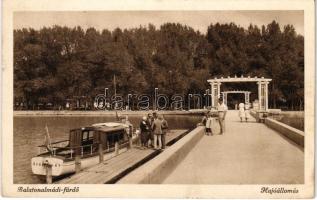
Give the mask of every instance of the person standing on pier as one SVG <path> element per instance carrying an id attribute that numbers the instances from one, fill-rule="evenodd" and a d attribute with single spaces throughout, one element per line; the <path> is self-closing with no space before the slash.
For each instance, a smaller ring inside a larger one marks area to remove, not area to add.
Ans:
<path id="1" fill-rule="evenodd" d="M 209 114 L 208 112 L 205 126 L 206 128 L 205 127 L 206 131 L 206 135 L 208 136 L 211 135 L 209 136 L 213 135 L 212 131 L 213 119 L 210 112 Z"/>
<path id="2" fill-rule="evenodd" d="M 140 124 L 141 136 L 141 148 L 145 149 L 147 147 L 148 139 L 149 141 L 150 128 L 149 123 L 146 116 L 143 116 L 142 120 Z"/>
<path id="3" fill-rule="evenodd" d="M 161 138 L 162 142 L 162 149 L 164 150 L 166 146 L 166 136 L 168 129 L 168 124 L 166 120 L 162 114 L 162 134 Z"/>
<path id="4" fill-rule="evenodd" d="M 226 106 L 221 98 L 220 98 L 218 102 L 217 111 L 218 109 L 218 119 L 220 127 L 220 134 L 224 134 L 225 130 L 225 119 L 228 108 L 227 105 Z"/>
<path id="5" fill-rule="evenodd" d="M 250 117 L 250 105 L 251 104 L 247 103 L 245 105 L 245 117 L 246 123 Z"/>
<path id="6" fill-rule="evenodd" d="M 153 148 L 154 146 L 154 134 L 152 129 L 153 121 L 154 123 L 154 118 L 151 112 L 150 114 L 149 112 L 148 117 L 148 123 L 150 128 L 149 139 L 148 137 L 149 141 L 147 142 L 151 143 L 147 146 L 150 147 L 151 144 Z"/>
<path id="7" fill-rule="evenodd" d="M 244 106 L 245 108 L 244 103 L 240 103 L 239 106 L 239 113 L 240 121 L 242 122 L 245 117 L 245 111 Z"/>
<path id="8" fill-rule="evenodd" d="M 161 138 L 162 134 L 162 116 L 157 116 L 156 114 L 156 118 L 154 114 L 154 116 L 154 121 L 152 125 L 152 129 L 154 134 L 154 149 L 161 149 L 162 147 L 162 142 Z"/>
<path id="9" fill-rule="evenodd" d="M 208 117 L 208 113 L 205 113 L 202 119 L 201 123 L 204 127 L 205 125 L 205 133 L 207 136 L 207 129 L 206 125 Z"/>

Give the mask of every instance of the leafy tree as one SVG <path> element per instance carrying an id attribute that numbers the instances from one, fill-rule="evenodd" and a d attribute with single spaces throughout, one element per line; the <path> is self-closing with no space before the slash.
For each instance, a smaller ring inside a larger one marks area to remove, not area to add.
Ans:
<path id="1" fill-rule="evenodd" d="M 266 77 L 274 79 L 270 85 L 270 101 L 273 107 L 286 106 L 290 109 L 303 109 L 304 101 L 304 37 L 297 34 L 292 25 L 287 25 L 281 29 L 278 23 L 274 21 L 269 24 L 260 28 L 251 24 L 245 29 L 233 23 L 225 24 L 210 24 L 205 35 L 188 26 L 177 23 L 166 23 L 157 28 L 151 24 L 130 29 L 115 28 L 112 32 L 106 29 L 99 31 L 92 27 L 84 30 L 80 27 L 73 28 L 57 26 L 43 28 L 39 30 L 29 29 L 22 29 L 14 30 L 14 96 L 15 102 L 25 102 L 28 109 L 35 109 L 39 103 L 44 104 L 53 103 L 55 107 L 64 106 L 65 102 L 76 97 L 84 97 L 92 102 L 96 95 L 104 92 L 104 88 L 108 87 L 113 95 L 114 91 L 114 78 L 116 83 L 116 94 L 141 93 L 152 94 L 155 88 L 159 88 L 160 92 L 171 96 L 176 93 L 183 95 L 199 93 L 203 94 L 208 86 L 206 80 L 213 77 L 242 76 L 251 76 Z M 246 88 L 256 94 L 257 89 L 256 85 L 242 84 L 236 86 L 225 84 L 223 89 Z"/>

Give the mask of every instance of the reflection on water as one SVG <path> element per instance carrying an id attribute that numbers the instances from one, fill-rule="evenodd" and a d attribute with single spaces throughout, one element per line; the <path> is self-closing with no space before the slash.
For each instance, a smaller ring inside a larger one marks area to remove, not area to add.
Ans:
<path id="1" fill-rule="evenodd" d="M 37 183 L 45 183 L 37 176 L 32 174 L 30 161 L 32 157 L 38 154 L 36 147 L 44 143 L 45 131 L 45 124 L 48 126 L 50 135 L 53 141 L 68 139 L 68 133 L 70 129 L 86 126 L 96 123 L 111 121 L 115 121 L 114 117 L 14 117 L 14 167 L 14 183 L 28 184 Z M 164 115 L 165 118 L 168 122 L 170 129 L 187 129 L 192 128 L 201 120 L 201 116 L 192 116 L 170 115 Z M 140 122 L 141 116 L 129 116 L 130 122 L 136 127 L 138 127 Z"/>

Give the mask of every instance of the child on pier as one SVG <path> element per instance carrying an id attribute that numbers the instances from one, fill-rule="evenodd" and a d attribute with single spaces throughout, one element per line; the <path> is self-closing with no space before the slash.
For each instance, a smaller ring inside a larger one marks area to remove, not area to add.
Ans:
<path id="1" fill-rule="evenodd" d="M 208 113 L 206 123 L 206 134 L 207 136 L 212 135 L 212 122 L 213 118 L 212 118 L 210 113 Z"/>
<path id="2" fill-rule="evenodd" d="M 202 124 L 204 127 L 205 125 L 205 134 L 207 134 L 207 130 L 206 125 L 208 117 L 208 113 L 205 113 L 202 119 L 201 123 L 200 123 L 197 125 Z"/>
<path id="3" fill-rule="evenodd" d="M 245 114 L 244 103 L 240 103 L 239 106 L 239 113 L 240 121 L 242 122 L 245 117 Z"/>

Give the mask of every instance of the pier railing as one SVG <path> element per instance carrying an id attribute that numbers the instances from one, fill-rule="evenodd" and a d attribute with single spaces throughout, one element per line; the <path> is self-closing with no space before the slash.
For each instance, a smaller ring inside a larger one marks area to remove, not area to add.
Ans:
<path id="1" fill-rule="evenodd" d="M 129 146 L 129 142 L 125 142 L 121 143 L 116 142 L 113 146 L 106 146 L 106 148 L 105 149 L 102 145 L 102 150 L 99 150 L 101 143 L 96 143 L 74 147 L 68 147 L 64 148 L 67 149 L 70 151 L 69 158 L 71 159 L 77 155 L 80 155 L 81 157 L 90 156 L 98 153 L 98 151 L 102 151 L 103 154 L 113 152 L 115 152 L 117 148 L 118 150 Z"/>

